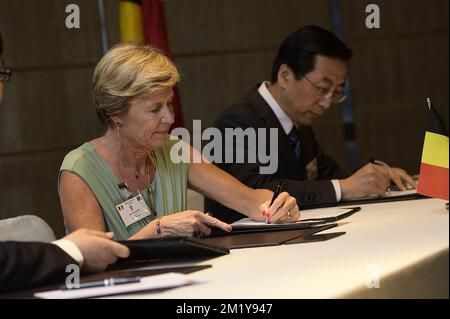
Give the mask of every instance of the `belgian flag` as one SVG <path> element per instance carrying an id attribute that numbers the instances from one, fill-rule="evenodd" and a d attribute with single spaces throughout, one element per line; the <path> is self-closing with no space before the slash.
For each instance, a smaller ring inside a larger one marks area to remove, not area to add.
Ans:
<path id="1" fill-rule="evenodd" d="M 431 103 L 430 99 L 427 99 L 429 109 L 428 112 L 428 127 L 425 134 L 417 192 L 426 196 L 439 198 L 447 200 L 449 199 L 449 139 L 448 132 L 443 121 Z"/>
<path id="2" fill-rule="evenodd" d="M 140 1 L 124 0 L 119 1 L 119 9 L 120 31 L 120 39 L 122 43 L 127 42 L 134 42 L 145 43 L 145 38 L 143 24 L 143 15 Z"/>
<path id="3" fill-rule="evenodd" d="M 119 5 L 120 33 L 121 42 L 132 42 L 147 43 L 158 48 L 170 57 L 170 52 L 168 38 L 166 28 L 164 4 L 162 0 L 120 0 Z M 184 125 L 179 96 L 177 87 L 174 87 L 174 95 L 173 104 L 175 116 L 175 120 L 172 127 L 183 127 Z"/>

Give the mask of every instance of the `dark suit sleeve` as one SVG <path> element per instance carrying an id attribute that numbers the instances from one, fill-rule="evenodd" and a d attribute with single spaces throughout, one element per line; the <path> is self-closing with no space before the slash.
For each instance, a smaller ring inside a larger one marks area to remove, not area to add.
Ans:
<path id="1" fill-rule="evenodd" d="M 23 289 L 36 287 L 57 282 L 63 282 L 68 274 L 65 271 L 67 265 L 78 263 L 73 259 L 59 247 L 53 244 L 33 242 L 16 242 L 10 241 L 8 242 L 0 242 L 0 292 L 10 292 Z"/>

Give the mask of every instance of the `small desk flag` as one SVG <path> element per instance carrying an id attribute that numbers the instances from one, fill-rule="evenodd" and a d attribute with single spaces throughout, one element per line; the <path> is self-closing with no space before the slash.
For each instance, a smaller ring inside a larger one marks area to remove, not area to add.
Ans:
<path id="1" fill-rule="evenodd" d="M 439 198 L 447 200 L 449 199 L 449 135 L 444 123 L 436 110 L 432 105 L 430 100 L 427 99 L 429 108 L 428 113 L 428 126 L 425 135 L 422 154 L 417 193 L 427 196 Z"/>

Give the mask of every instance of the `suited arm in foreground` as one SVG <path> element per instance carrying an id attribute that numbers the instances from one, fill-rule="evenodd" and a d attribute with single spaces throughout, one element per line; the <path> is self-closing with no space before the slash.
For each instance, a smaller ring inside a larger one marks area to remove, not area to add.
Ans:
<path id="1" fill-rule="evenodd" d="M 23 289 L 36 287 L 58 282 L 62 283 L 69 273 L 66 273 L 66 267 L 71 264 L 80 266 L 83 271 L 91 272 L 104 270 L 110 264 L 114 263 L 118 257 L 124 258 L 129 256 L 129 249 L 126 247 L 111 240 L 113 233 L 105 233 L 83 229 L 72 233 L 54 244 L 50 243 L 28 242 L 18 242 L 10 241 L 0 242 L 0 292 L 10 292 Z M 71 245 L 71 253 L 68 252 Z M 77 253 L 73 254 L 73 248 Z"/>

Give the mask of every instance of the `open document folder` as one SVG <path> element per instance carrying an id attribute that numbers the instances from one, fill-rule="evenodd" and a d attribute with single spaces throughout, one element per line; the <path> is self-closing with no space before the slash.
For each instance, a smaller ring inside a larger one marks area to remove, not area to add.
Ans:
<path id="1" fill-rule="evenodd" d="M 35 293 L 35 297 L 46 299 L 74 299 L 107 296 L 143 291 L 159 290 L 194 284 L 201 283 L 204 281 L 193 279 L 185 274 L 175 273 L 172 272 L 158 275 L 142 277 L 140 282 L 135 283 L 123 284 L 112 286 L 95 287 L 91 288 L 85 288 L 62 290 L 62 289 L 43 292 Z"/>
<path id="2" fill-rule="evenodd" d="M 324 208 L 305 210 L 300 210 L 301 218 L 297 222 L 291 223 L 287 223 L 267 224 L 264 222 L 254 221 L 249 218 L 244 218 L 231 224 L 234 232 L 235 231 L 253 229 L 274 229 L 278 228 L 282 229 L 299 228 L 305 228 L 315 226 L 326 223 L 334 222 L 350 216 L 361 209 L 360 207 L 349 207 L 345 208 L 339 207 L 332 207 L 328 208 Z"/>

